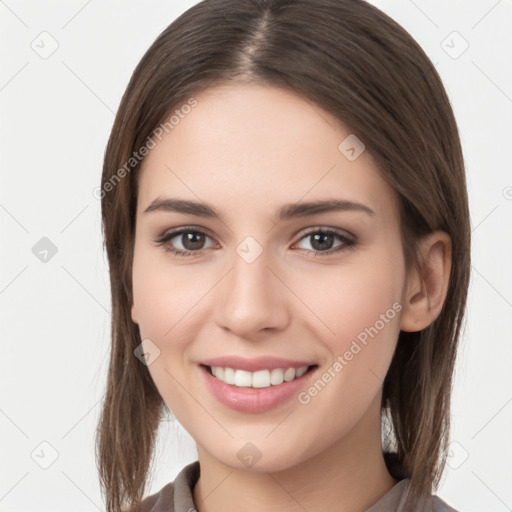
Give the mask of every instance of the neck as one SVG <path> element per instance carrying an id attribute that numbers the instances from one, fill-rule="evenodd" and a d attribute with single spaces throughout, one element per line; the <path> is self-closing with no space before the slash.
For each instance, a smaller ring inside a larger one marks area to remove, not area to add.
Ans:
<path id="1" fill-rule="evenodd" d="M 398 482 L 388 473 L 384 460 L 381 447 L 380 418 L 380 407 L 370 407 L 367 413 L 351 431 L 334 445 L 312 457 L 284 470 L 272 472 L 241 471 L 225 465 L 213 457 L 199 445 L 198 452 L 200 467 L 200 477 L 193 490 L 194 501 L 199 512 L 268 512 L 277 510 L 287 512 L 321 512 L 333 511 L 342 512 L 361 512 L 377 501 Z"/>

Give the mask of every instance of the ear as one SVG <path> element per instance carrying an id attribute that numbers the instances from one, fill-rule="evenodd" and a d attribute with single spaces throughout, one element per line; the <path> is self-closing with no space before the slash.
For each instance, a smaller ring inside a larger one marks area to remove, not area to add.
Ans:
<path id="1" fill-rule="evenodd" d="M 440 313 L 446 297 L 450 277 L 452 253 L 450 236 L 445 231 L 436 231 L 423 238 L 419 244 L 418 251 L 419 268 L 412 267 L 408 280 L 403 312 L 401 320 L 401 330 L 411 332 L 420 331 L 433 323 Z"/>

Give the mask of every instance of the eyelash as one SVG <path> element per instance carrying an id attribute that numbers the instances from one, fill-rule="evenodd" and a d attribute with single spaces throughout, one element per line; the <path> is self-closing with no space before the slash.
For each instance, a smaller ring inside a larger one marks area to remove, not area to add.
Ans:
<path id="1" fill-rule="evenodd" d="M 180 257 L 192 257 L 201 255 L 207 249 L 203 249 L 195 251 L 187 251 L 171 248 L 167 243 L 174 238 L 185 233 L 201 234 L 209 238 L 213 238 L 208 233 L 200 229 L 194 228 L 180 228 L 180 229 L 163 234 L 155 240 L 156 246 L 163 246 L 164 250 Z M 325 251 L 320 251 L 301 249 L 310 252 L 314 253 L 314 257 L 328 255 L 354 249 L 357 243 L 356 239 L 343 234 L 336 230 L 329 228 L 316 228 L 315 230 L 311 230 L 303 234 L 299 240 L 300 241 L 307 237 L 315 234 L 330 235 L 337 237 L 343 244 L 336 248 Z"/>

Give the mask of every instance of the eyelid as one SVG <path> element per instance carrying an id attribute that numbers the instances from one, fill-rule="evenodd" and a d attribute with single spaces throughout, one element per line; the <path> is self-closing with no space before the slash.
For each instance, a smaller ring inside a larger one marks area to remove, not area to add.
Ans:
<path id="1" fill-rule="evenodd" d="M 357 240 L 357 236 L 350 232 L 345 229 L 340 228 L 336 228 L 324 225 L 319 225 L 311 228 L 306 228 L 300 231 L 293 235 L 293 239 L 297 237 L 301 240 L 304 236 L 319 232 L 320 232 L 342 236 L 355 241 Z"/>
<path id="2" fill-rule="evenodd" d="M 216 237 L 206 228 L 201 227 L 193 225 L 186 225 L 182 226 L 166 230 L 157 237 L 157 239 L 166 238 L 184 233 L 185 232 L 196 232 L 204 234 L 213 239 L 216 240 Z"/>
<path id="3" fill-rule="evenodd" d="M 299 251 L 304 251 L 309 255 L 313 254 L 314 258 L 321 257 L 326 257 L 344 252 L 355 248 L 358 242 L 357 237 L 347 231 L 336 228 L 323 226 L 321 227 L 316 227 L 299 232 L 297 241 L 291 246 L 294 247 L 301 243 L 302 241 L 315 234 L 319 233 L 323 235 L 330 235 L 338 239 L 342 243 L 334 247 L 324 251 L 320 251 L 312 249 L 304 249 L 298 248 Z"/>
<path id="4" fill-rule="evenodd" d="M 158 245 L 163 245 L 168 242 L 172 239 L 182 234 L 191 232 L 196 233 L 203 234 L 218 244 L 216 237 L 212 235 L 208 229 L 197 226 L 188 225 L 190 226 L 182 226 L 165 231 L 160 235 L 156 237 L 155 242 Z M 190 251 L 199 254 L 206 249 L 201 249 L 196 251 Z"/>

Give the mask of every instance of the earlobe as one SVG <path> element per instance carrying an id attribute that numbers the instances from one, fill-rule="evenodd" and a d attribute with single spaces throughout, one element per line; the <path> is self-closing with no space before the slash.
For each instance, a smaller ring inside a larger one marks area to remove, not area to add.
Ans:
<path id="1" fill-rule="evenodd" d="M 447 293 L 451 268 L 451 240 L 448 234 L 443 231 L 437 231 L 428 235 L 420 241 L 418 259 L 420 268 L 411 270 L 404 301 L 404 308 L 401 321 L 401 330 L 411 332 L 419 331 L 431 325 L 439 315 L 443 306 Z"/>

